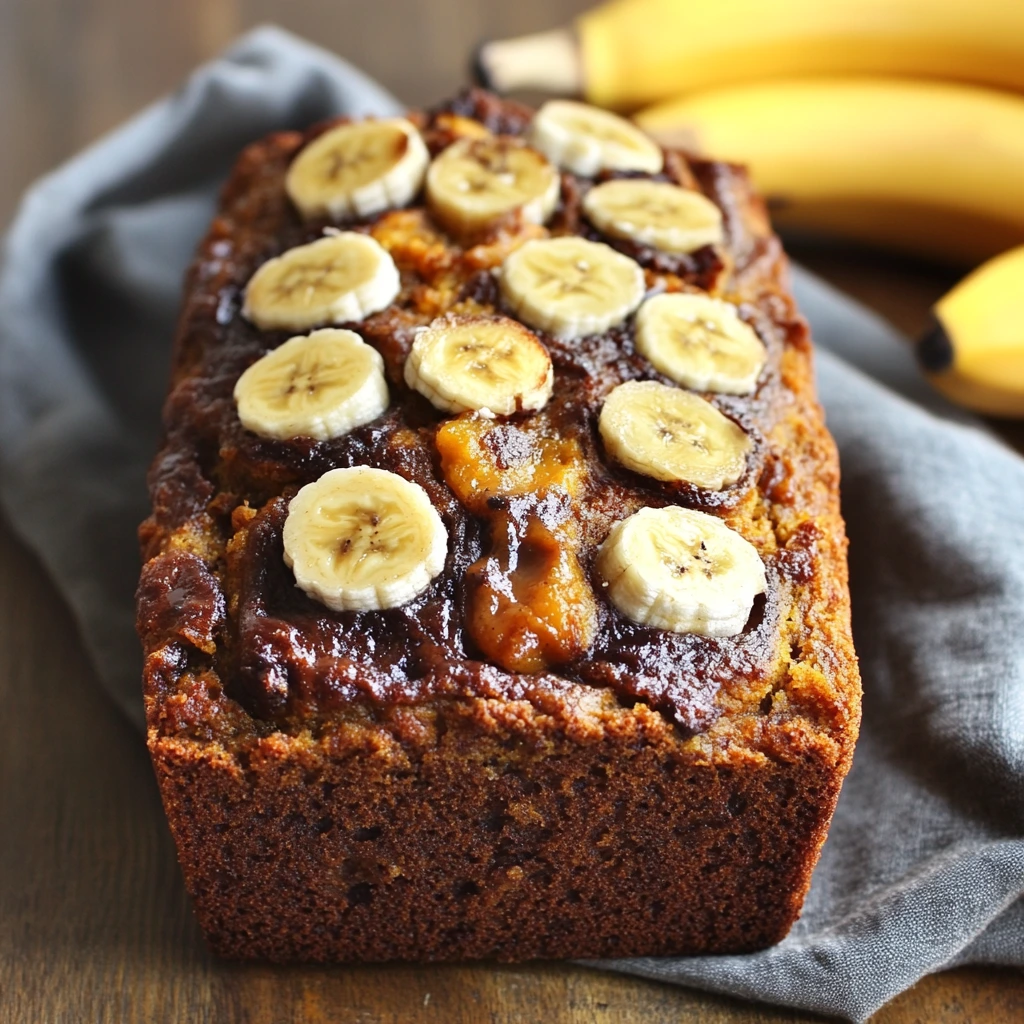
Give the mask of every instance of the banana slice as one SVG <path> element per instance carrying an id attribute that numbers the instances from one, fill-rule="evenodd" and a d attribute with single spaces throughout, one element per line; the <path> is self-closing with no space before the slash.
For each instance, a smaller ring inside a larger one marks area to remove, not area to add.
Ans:
<path id="1" fill-rule="evenodd" d="M 559 173 L 540 153 L 513 137 L 495 136 L 487 138 L 463 138 L 453 143 L 434 160 L 427 173 L 426 184 L 427 199 L 434 216 L 443 227 L 456 234 L 472 234 L 518 209 L 524 221 L 541 225 L 549 218 L 558 201 L 560 182 Z"/>
<path id="2" fill-rule="evenodd" d="M 379 416 L 388 406 L 389 397 L 382 356 L 352 331 L 329 328 L 293 338 L 261 357 L 241 375 L 233 391 L 242 426 L 261 436 L 277 439 L 305 436 L 323 440 L 341 436 Z"/>
<path id="3" fill-rule="evenodd" d="M 552 100 L 543 105 L 533 119 L 528 137 L 531 144 L 559 166 L 581 176 L 593 176 L 604 170 L 629 170 L 657 173 L 663 168 L 663 155 L 659 146 L 643 132 L 621 117 L 583 103 L 565 100 Z"/>
<path id="4" fill-rule="evenodd" d="M 399 293 L 400 275 L 389 253 L 374 238 L 355 232 L 340 232 L 311 243 L 293 248 L 263 264 L 251 278 L 246 289 L 243 315 L 260 328 L 301 330 L 326 324 L 358 321 L 387 307 Z"/>
<path id="5" fill-rule="evenodd" d="M 403 118 L 395 118 L 346 124 L 325 132 L 306 146 L 293 160 L 285 179 L 286 192 L 305 218 L 330 217 L 336 219 L 352 216 L 369 216 L 389 208 L 403 206 L 416 196 L 431 158 L 416 126 Z"/>
<path id="6" fill-rule="evenodd" d="M 516 321 L 502 316 L 450 316 L 436 320 L 417 334 L 405 366 L 405 382 L 429 399 L 436 408 L 449 412 L 480 410 L 496 415 L 509 415 L 517 411 L 541 409 L 552 394 L 553 372 L 550 355 L 533 333 Z"/>
<path id="7" fill-rule="evenodd" d="M 393 473 L 368 467 L 334 469 L 300 489 L 290 504 L 283 532 L 284 561 L 293 571 L 298 587 L 335 611 L 387 609 L 400 606 L 416 598 L 444 568 L 448 545 L 447 530 L 424 489 Z"/>
<path id="8" fill-rule="evenodd" d="M 599 418 L 599 430 L 608 455 L 630 470 L 659 480 L 687 482 L 708 490 L 719 490 L 736 482 L 744 473 L 752 443 L 746 433 L 703 398 L 677 388 L 652 381 L 634 382 L 617 386 L 606 399 Z"/>
<path id="9" fill-rule="evenodd" d="M 615 525 L 597 554 L 596 567 L 607 588 L 609 598 L 622 614 L 636 623 L 679 633 L 694 633 L 711 637 L 729 637 L 742 631 L 748 619 L 756 596 L 766 590 L 765 567 L 754 545 L 713 516 L 676 506 L 645 508 Z"/>
<path id="10" fill-rule="evenodd" d="M 626 239 L 670 253 L 688 253 L 707 245 L 718 244 L 723 240 L 722 214 L 718 207 L 699 192 L 667 183 L 638 179 L 617 179 L 594 186 L 583 199 L 583 212 L 597 229 L 613 237 Z"/>
<path id="11" fill-rule="evenodd" d="M 636 316 L 636 349 L 660 372 L 678 383 L 695 390 L 742 395 L 753 392 L 766 360 L 766 349 L 753 329 L 739 317 L 736 307 L 730 303 L 704 295 L 685 293 L 671 293 L 654 296 L 643 303 Z"/>
<path id="12" fill-rule="evenodd" d="M 644 273 L 637 263 L 606 245 L 571 236 L 527 241 L 504 260 L 500 281 L 503 298 L 519 317 L 535 328 L 547 331 L 559 339 L 569 339 L 602 332 L 622 322 L 637 308 L 645 293 Z"/>

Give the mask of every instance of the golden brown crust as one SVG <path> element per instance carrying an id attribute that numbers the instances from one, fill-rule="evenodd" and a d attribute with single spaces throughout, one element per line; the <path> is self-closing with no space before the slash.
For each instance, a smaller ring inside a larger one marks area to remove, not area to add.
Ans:
<path id="1" fill-rule="evenodd" d="M 850 632 L 845 535 L 838 504 L 838 459 L 814 395 L 809 336 L 785 288 L 785 260 L 741 169 L 669 153 L 668 176 L 704 190 L 726 214 L 727 246 L 673 259 L 616 242 L 666 287 L 710 289 L 735 301 L 768 345 L 769 366 L 751 400 L 715 399 L 758 440 L 748 476 L 723 496 L 653 492 L 623 474 L 604 471 L 583 423 L 607 388 L 638 371 L 627 329 L 562 351 L 548 338 L 568 398 L 542 415 L 543 430 L 564 438 L 560 465 L 572 466 L 576 444 L 584 471 L 573 535 L 584 577 L 610 523 L 641 504 L 674 500 L 714 510 L 757 545 L 769 569 L 770 594 L 738 640 L 667 642 L 625 627 L 605 608 L 594 650 L 535 675 L 508 673 L 481 656 L 480 647 L 502 661 L 501 636 L 479 641 L 434 629 L 429 599 L 412 635 L 407 617 L 386 627 L 416 652 L 417 672 L 356 649 L 353 622 L 295 596 L 277 552 L 285 503 L 297 486 L 372 449 L 374 460 L 422 482 L 447 520 L 455 549 L 435 600 L 466 618 L 464 577 L 485 549 L 489 517 L 464 504 L 442 460 L 469 440 L 439 431 L 444 420 L 405 393 L 383 423 L 339 446 L 259 443 L 238 426 L 230 395 L 236 376 L 278 336 L 261 336 L 238 317 L 239 290 L 264 258 L 316 235 L 291 212 L 281 184 L 288 161 L 312 133 L 275 135 L 243 152 L 189 275 L 165 417 L 167 440 L 150 473 L 154 510 L 140 532 L 146 562 L 139 591 L 150 749 L 189 888 L 210 941 L 224 955 L 275 959 L 354 960 L 623 955 L 742 951 L 778 941 L 796 918 L 851 757 L 859 723 L 860 689 Z M 509 222 L 470 249 L 459 249 L 416 207 L 375 217 L 366 227 L 391 252 L 404 275 L 399 305 L 358 327 L 383 354 L 391 385 L 399 390 L 411 327 L 443 312 L 490 312 L 498 303 L 488 273 L 513 246 L 545 229 Z M 472 93 L 420 122 L 433 149 L 469 130 L 521 131 L 529 113 Z M 581 182 L 566 174 L 553 230 L 591 232 L 579 215 Z M 296 650 L 321 652 L 302 663 Z"/>

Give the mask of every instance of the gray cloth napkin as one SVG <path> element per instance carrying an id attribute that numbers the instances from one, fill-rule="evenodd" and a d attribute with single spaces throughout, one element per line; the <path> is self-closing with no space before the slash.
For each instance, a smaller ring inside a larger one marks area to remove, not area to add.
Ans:
<path id="1" fill-rule="evenodd" d="M 850 531 L 855 634 L 865 682 L 865 727 L 801 921 L 782 944 L 754 955 L 601 962 L 597 966 L 860 1020 L 925 974 L 960 963 L 1024 965 L 1024 499 L 1024 460 L 935 397 L 922 383 L 900 338 L 877 317 L 798 270 L 796 292 L 817 336 L 820 392 L 842 453 L 844 509 Z M 13 527 L 40 556 L 74 611 L 101 681 L 120 707 L 141 727 L 140 657 L 132 626 L 132 597 L 139 569 L 134 530 L 149 509 L 143 479 L 155 446 L 183 270 L 213 211 L 217 189 L 242 145 L 274 129 L 301 126 L 336 113 L 394 112 L 397 101 L 345 63 L 276 29 L 264 27 L 192 76 L 182 88 L 35 185 L 28 193 L 6 240 L 0 288 L 0 498 Z"/>

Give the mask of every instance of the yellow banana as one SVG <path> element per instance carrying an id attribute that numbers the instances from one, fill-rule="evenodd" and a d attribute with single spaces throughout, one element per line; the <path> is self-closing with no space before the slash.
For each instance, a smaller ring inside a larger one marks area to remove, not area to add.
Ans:
<path id="1" fill-rule="evenodd" d="M 997 416 L 1024 417 L 1024 245 L 986 263 L 967 277 L 935 305 L 935 327 L 917 344 L 919 360 L 933 384 L 953 401 L 978 411 Z"/>
<path id="2" fill-rule="evenodd" d="M 582 93 L 591 103 L 614 108 L 631 108 L 690 91 L 783 76 L 830 74 L 892 74 L 969 81 L 1024 91 L 1024 4 L 1017 0 L 773 0 L 718 0 L 704 4 L 672 0 L 613 0 L 579 16 L 574 27 L 483 45 L 478 56 L 478 70 L 485 83 L 497 89 L 533 88 Z"/>
<path id="3" fill-rule="evenodd" d="M 1024 98 L 977 87 L 935 82 L 870 78 L 821 78 L 760 83 L 697 94 L 640 112 L 635 120 L 658 139 L 749 164 L 757 187 L 769 198 L 775 225 L 839 235 L 969 266 L 1024 241 Z"/>

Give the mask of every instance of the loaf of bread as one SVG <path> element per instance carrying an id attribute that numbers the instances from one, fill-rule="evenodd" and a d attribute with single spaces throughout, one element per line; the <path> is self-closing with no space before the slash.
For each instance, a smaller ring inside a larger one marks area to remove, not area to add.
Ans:
<path id="1" fill-rule="evenodd" d="M 809 333 L 787 290 L 785 258 L 743 168 L 657 147 L 625 122 L 579 104 L 552 102 L 536 113 L 474 90 L 430 113 L 275 134 L 243 151 L 188 275 L 164 418 L 165 440 L 149 475 L 153 512 L 143 525 L 137 626 L 144 645 L 149 747 L 188 889 L 211 947 L 224 957 L 334 962 L 739 953 L 779 941 L 797 918 L 851 757 L 860 717 L 836 451 L 815 398 Z"/>

